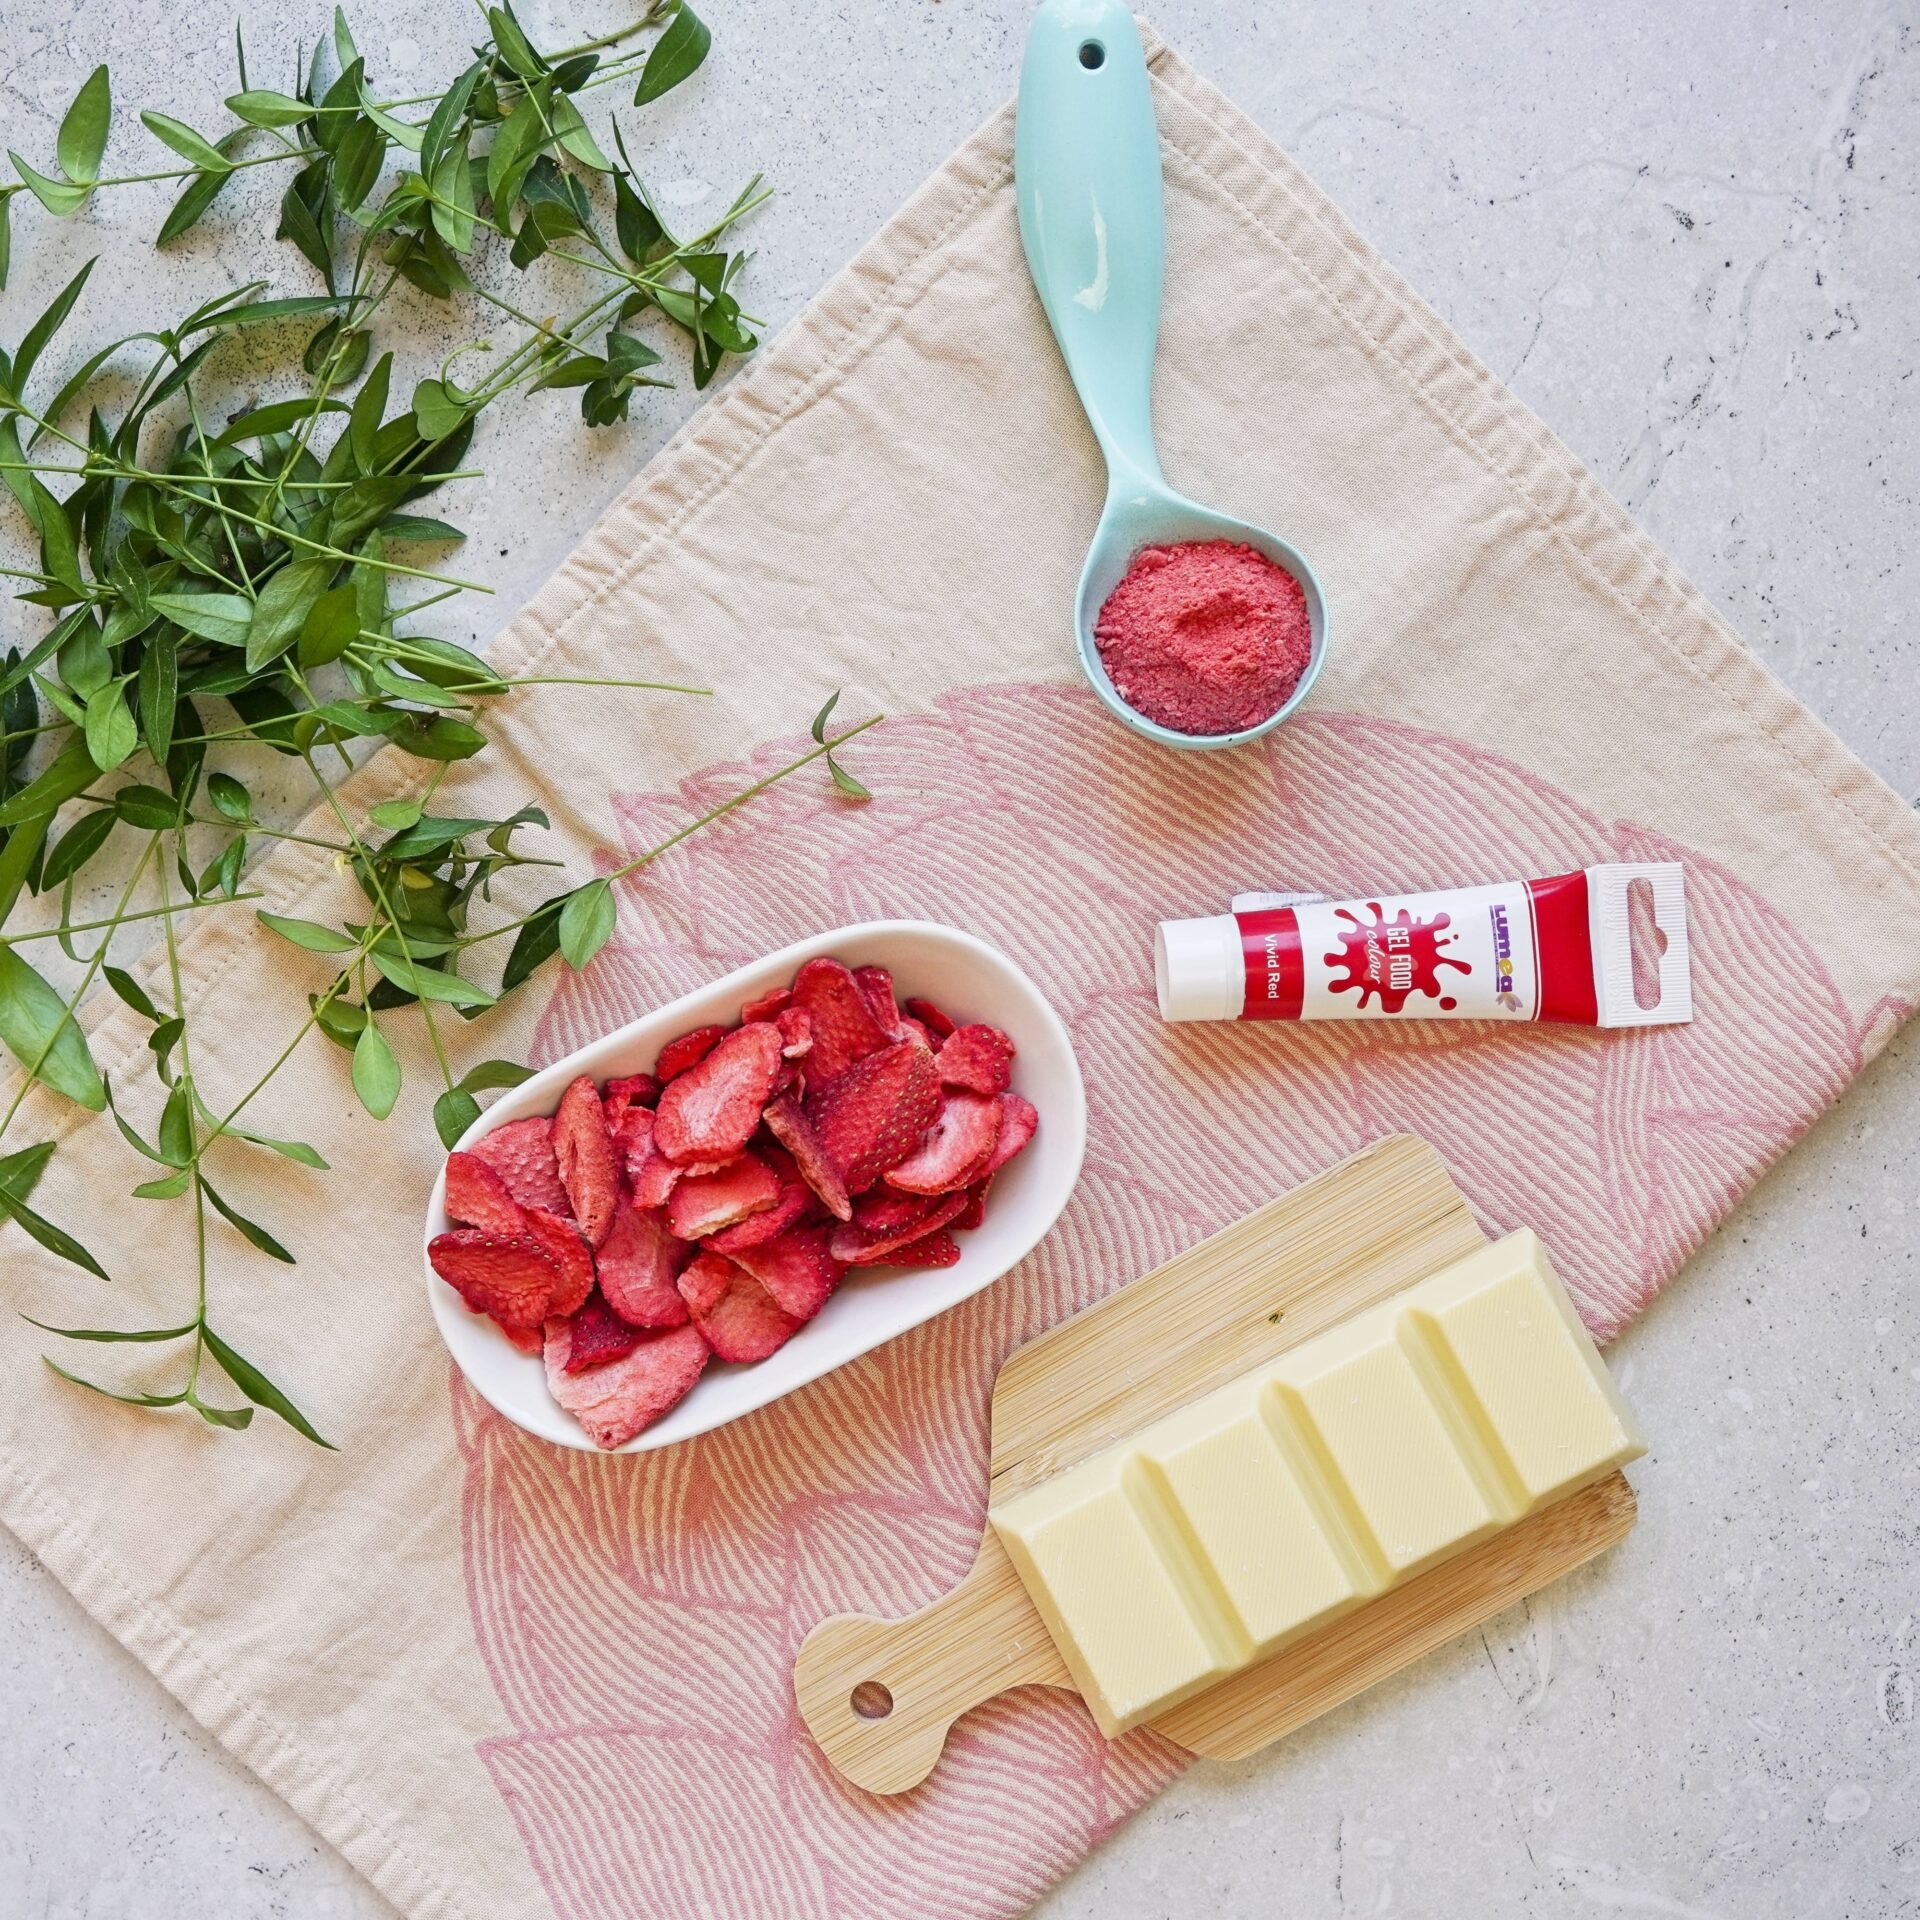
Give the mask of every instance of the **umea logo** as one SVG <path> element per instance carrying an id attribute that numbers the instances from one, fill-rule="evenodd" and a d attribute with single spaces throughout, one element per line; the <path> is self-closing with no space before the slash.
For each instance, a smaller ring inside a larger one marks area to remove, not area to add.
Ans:
<path id="1" fill-rule="evenodd" d="M 1505 1011 L 1520 1013 L 1523 1009 L 1515 988 L 1515 974 L 1510 933 L 1505 906 L 1497 901 L 1489 908 L 1494 950 L 1494 979 L 1496 1003 Z"/>

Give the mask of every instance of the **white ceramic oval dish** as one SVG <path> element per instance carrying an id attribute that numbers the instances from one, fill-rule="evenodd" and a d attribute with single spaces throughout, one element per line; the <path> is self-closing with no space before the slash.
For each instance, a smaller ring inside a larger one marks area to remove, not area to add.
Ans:
<path id="1" fill-rule="evenodd" d="M 598 1081 L 650 1070 L 660 1049 L 676 1035 L 706 1023 L 732 1024 L 741 1004 L 787 983 L 804 961 L 822 954 L 891 971 L 899 998 L 927 997 L 961 1022 L 986 1021 L 1005 1029 L 1017 1047 L 1011 1082 L 1037 1109 L 1040 1124 L 1031 1145 L 996 1177 L 983 1225 L 957 1237 L 962 1258 L 947 1269 L 854 1269 L 814 1319 L 767 1360 L 744 1366 L 711 1361 L 695 1387 L 669 1414 L 618 1451 L 639 1453 L 690 1438 L 754 1411 L 963 1301 L 997 1280 L 1040 1241 L 1063 1209 L 1080 1173 L 1087 1138 L 1084 1086 L 1065 1026 L 1029 977 L 999 950 L 958 929 L 927 921 L 878 921 L 832 930 L 781 949 L 566 1055 L 496 1101 L 461 1139 L 461 1149 L 506 1121 L 554 1113 L 565 1087 L 582 1072 Z M 549 1394 L 541 1359 L 519 1352 L 426 1265 L 430 1306 L 443 1339 L 466 1379 L 492 1407 L 521 1428 L 560 1446 L 599 1451 Z M 451 1225 L 445 1213 L 443 1167 L 428 1199 L 423 1246 Z"/>

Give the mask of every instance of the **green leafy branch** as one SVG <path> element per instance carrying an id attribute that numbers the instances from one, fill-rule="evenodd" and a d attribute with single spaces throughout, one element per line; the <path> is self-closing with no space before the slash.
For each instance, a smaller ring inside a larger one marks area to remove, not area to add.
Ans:
<path id="1" fill-rule="evenodd" d="M 653 315 L 686 341 L 697 386 L 757 342 L 733 292 L 744 258 L 721 243 L 767 196 L 756 178 L 704 232 L 679 239 L 659 216 L 614 125 L 611 160 L 578 106 L 595 89 L 628 82 L 643 107 L 701 66 L 710 37 L 684 0 L 656 0 L 619 32 L 554 52 L 536 49 L 508 6 L 492 7 L 472 62 L 439 93 L 377 100 L 343 15 L 285 93 L 251 86 L 239 38 L 235 124 L 210 136 L 154 111 L 143 123 L 183 167 L 104 175 L 113 104 L 106 69 L 89 76 L 60 125 L 50 172 L 12 153 L 17 181 L 0 185 L 0 286 L 4 286 L 12 200 L 23 192 L 64 218 L 101 190 L 158 178 L 187 182 L 158 236 L 166 245 L 205 217 L 236 172 L 286 164 L 279 233 L 321 278 L 321 291 L 279 295 L 257 282 L 216 295 L 175 323 L 113 339 L 53 383 L 42 370 L 89 285 L 89 262 L 0 357 L 0 478 L 31 546 L 17 598 L 51 616 L 43 634 L 0 657 L 0 1042 L 24 1070 L 0 1127 L 0 1212 L 51 1254 L 106 1279 L 88 1249 L 31 1203 L 54 1146 L 6 1144 L 31 1086 L 110 1116 L 143 1168 L 132 1198 L 191 1206 L 196 1260 L 193 1316 L 155 1328 L 43 1327 L 70 1342 L 166 1346 L 180 1361 L 167 1389 L 113 1385 L 47 1362 L 74 1384 L 144 1409 L 187 1408 L 216 1428 L 245 1428 L 259 1407 L 325 1446 L 294 1401 L 218 1333 L 208 1299 L 208 1238 L 230 1230 L 267 1259 L 291 1264 L 294 1252 L 223 1193 L 228 1157 L 260 1152 L 324 1172 L 315 1148 L 248 1129 L 246 1112 L 315 1031 L 344 1050 L 359 1105 L 384 1121 L 404 1093 L 391 1022 L 418 1017 L 439 1067 L 433 1119 L 448 1144 L 525 1068 L 495 1059 L 456 1077 L 440 1022 L 478 1020 L 552 960 L 584 968 L 615 931 L 618 887 L 683 838 L 818 760 L 847 800 L 867 795 L 835 755 L 873 720 L 829 734 L 832 699 L 813 721 L 813 747 L 627 863 L 503 919 L 490 906 L 504 876 L 561 864 L 521 844 L 549 823 L 535 805 L 491 819 L 430 810 L 446 768 L 484 750 L 492 704 L 524 688 L 571 683 L 682 697 L 705 691 L 664 680 L 506 675 L 418 622 L 453 595 L 489 589 L 427 561 L 464 537 L 422 505 L 462 477 L 484 411 L 515 389 L 577 388 L 590 425 L 626 419 L 635 393 L 665 383 L 662 354 L 627 328 Z M 248 1088 L 215 1101 L 197 1078 L 178 950 L 179 922 L 258 900 L 241 882 L 254 852 L 278 840 L 323 849 L 356 883 L 364 908 L 338 925 L 262 912 L 265 927 L 323 964 L 302 1020 Z M 471 299 L 516 323 L 504 346 L 463 345 L 402 397 L 372 328 L 401 284 L 446 302 Z M 97 1069 L 76 1014 L 99 980 L 145 1023 L 160 1105 L 150 1135 L 134 1123 Z M 300 349 L 301 392 L 222 414 L 219 350 L 240 333 L 318 322 Z M 474 278 L 474 255 L 497 245 L 522 275 L 549 256 L 593 275 L 592 295 L 570 315 L 540 318 Z M 263 748 L 298 769 L 333 826 L 306 832 L 264 818 L 238 755 Z M 385 743 L 422 764 L 421 791 L 354 815 L 337 783 L 366 748 Z M 162 1004 L 109 955 L 116 936 L 158 925 L 172 990 Z M 75 889 L 111 857 L 128 865 L 111 910 L 76 918 Z M 27 954 L 48 938 L 80 969 L 64 994 Z M 495 941 L 508 941 L 496 978 L 478 970 Z M 464 386 L 450 370 L 471 353 L 486 357 Z M 221 1374 L 244 1404 L 204 1391 Z"/>

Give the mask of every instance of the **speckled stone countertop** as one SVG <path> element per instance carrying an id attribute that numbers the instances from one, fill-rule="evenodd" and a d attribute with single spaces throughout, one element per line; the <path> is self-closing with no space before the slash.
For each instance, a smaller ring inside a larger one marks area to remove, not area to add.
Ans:
<path id="1" fill-rule="evenodd" d="M 1613 1357 L 1655 1446 L 1637 1473 L 1642 1522 L 1607 1560 L 1247 1764 L 1197 1767 L 1042 1903 L 1045 1920 L 1417 1914 L 1491 1920 L 1604 1912 L 1745 1920 L 1868 1920 L 1920 1911 L 1920 1048 L 1910 1031 L 1761 1187 Z M 1600 474 L 1798 694 L 1905 796 L 1920 794 L 1920 651 L 1915 484 L 1920 472 L 1920 222 L 1910 156 L 1920 135 L 1920 38 L 1902 4 L 1503 0 L 1468 8 L 1435 0 L 1161 0 L 1160 28 L 1299 159 L 1484 359 Z M 0 1540 L 0 1912 L 9 1920 L 375 1920 L 390 1910 L 272 1796 L 226 1758 L 7 1536 Z M 705 212 L 757 165 L 783 190 L 753 231 L 752 303 L 775 323 L 789 317 L 1015 83 L 1025 0 L 710 0 L 716 52 L 704 77 L 651 115 L 641 166 L 677 211 Z M 109 59 L 121 108 L 116 159 L 146 151 L 130 109 L 153 105 L 207 126 L 230 82 L 230 0 L 9 0 L 0 14 L 0 142 L 38 155 L 87 69 Z M 462 557 L 500 589 L 472 632 L 484 642 L 678 421 L 691 396 L 666 395 L 632 428 L 587 440 L 564 393 L 501 412 L 457 516 L 475 532 Z M 118 297 L 137 310 L 208 291 L 211 238 L 164 257 L 132 246 L 158 227 L 166 189 L 139 188 L 57 228 L 17 207 L 15 283 L 0 308 L 4 338 L 91 252 L 110 254 Z M 394 0 L 355 19 L 373 72 L 395 80 L 435 71 L 476 29 L 454 0 Z M 319 0 L 261 0 L 246 16 L 256 84 L 277 84 L 327 14 Z M 614 24 L 612 4 L 529 0 L 521 14 L 550 43 Z M 235 236 L 272 223 L 263 205 L 220 237 L 227 274 L 290 274 L 281 250 Z"/>

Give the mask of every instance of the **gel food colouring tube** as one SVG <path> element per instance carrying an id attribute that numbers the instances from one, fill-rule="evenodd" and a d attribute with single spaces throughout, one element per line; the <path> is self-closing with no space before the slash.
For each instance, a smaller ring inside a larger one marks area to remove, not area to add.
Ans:
<path id="1" fill-rule="evenodd" d="M 1678 863 L 1615 863 L 1534 879 L 1333 901 L 1311 894 L 1240 896 L 1231 914 L 1160 923 L 1155 940 L 1156 988 L 1165 1020 L 1465 1019 L 1623 1027 L 1677 1024 L 1692 1018 L 1683 872 Z M 1635 994 L 1628 891 L 1635 881 L 1648 884 L 1659 949 L 1657 998 L 1643 1006 Z"/>

